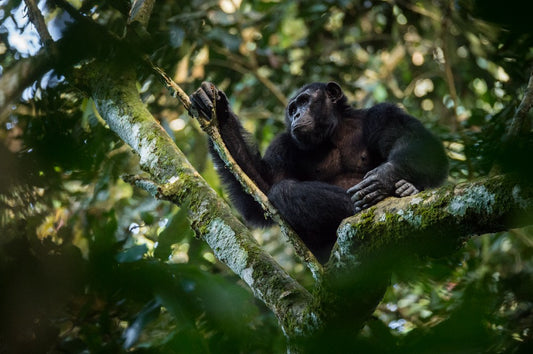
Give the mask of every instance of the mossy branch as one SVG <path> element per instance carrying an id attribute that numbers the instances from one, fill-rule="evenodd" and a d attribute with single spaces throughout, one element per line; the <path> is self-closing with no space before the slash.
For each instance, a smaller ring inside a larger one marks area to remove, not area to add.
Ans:
<path id="1" fill-rule="evenodd" d="M 322 305 L 323 316 L 322 320 L 326 323 L 325 328 L 349 321 L 357 328 L 361 328 L 371 315 L 381 300 L 389 282 L 390 274 L 398 265 L 417 256 L 446 256 L 454 252 L 471 236 L 502 231 L 511 228 L 521 227 L 533 224 L 533 187 L 532 183 L 518 181 L 508 176 L 497 176 L 454 186 L 446 186 L 436 190 L 429 190 L 410 197 L 400 198 L 388 198 L 375 206 L 344 220 L 338 230 L 338 238 L 330 259 L 324 268 L 324 285 L 317 296 L 321 299 L 340 299 L 336 301 L 328 301 Z M 339 300 L 348 298 L 358 299 L 352 302 Z M 336 328 L 331 331 L 342 331 L 344 328 Z"/>
<path id="2" fill-rule="evenodd" d="M 141 168 L 150 175 L 150 181 L 133 181 L 153 193 L 157 190 L 158 197 L 171 201 L 179 205 L 188 202 L 189 219 L 196 234 L 208 243 L 216 257 L 236 273 L 252 290 L 256 297 L 263 301 L 275 314 L 288 337 L 299 337 L 306 333 L 310 315 L 316 317 L 311 311 L 312 295 L 285 272 L 273 258 L 261 249 L 247 228 L 236 219 L 229 208 L 191 165 L 158 122 L 154 119 L 141 100 L 137 91 L 135 73 L 118 65 L 106 64 L 96 61 L 81 69 L 77 77 L 94 100 L 99 113 L 113 131 L 139 154 Z"/>
<path id="3" fill-rule="evenodd" d="M 509 229 L 533 224 L 533 184 L 502 175 L 453 186 L 446 186 L 436 190 L 428 190 L 413 196 L 402 198 L 389 198 L 369 209 L 345 220 L 339 228 L 338 239 L 326 268 L 330 270 L 339 267 L 344 267 L 348 264 L 358 264 L 378 253 L 386 253 L 397 254 L 400 247 L 411 253 L 415 252 L 432 255 L 436 252 L 440 255 L 456 250 L 458 245 L 472 235 L 497 232 Z"/>

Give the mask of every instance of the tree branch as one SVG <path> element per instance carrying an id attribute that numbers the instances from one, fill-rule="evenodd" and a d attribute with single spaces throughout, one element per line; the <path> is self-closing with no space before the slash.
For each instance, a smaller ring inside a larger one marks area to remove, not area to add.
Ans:
<path id="1" fill-rule="evenodd" d="M 92 57 L 97 50 L 94 47 L 94 43 L 90 41 L 88 37 L 81 36 L 75 37 L 66 36 L 55 42 L 52 41 L 41 14 L 36 5 L 34 0 L 27 1 L 31 21 L 33 22 L 37 29 L 40 37 L 47 47 L 41 50 L 35 55 L 29 58 L 20 60 L 0 77 L 0 123 L 10 113 L 10 104 L 20 97 L 24 89 L 40 78 L 44 74 L 48 71 L 59 65 L 62 69 L 69 68 L 71 64 L 78 62 L 82 57 Z M 102 27 L 92 22 L 81 14 L 67 2 L 63 0 L 53 0 L 57 5 L 66 11 L 79 22 L 91 25 L 92 30 L 99 30 L 109 46 L 116 44 L 114 35 L 107 31 Z M 78 40 L 88 45 L 82 49 L 76 45 Z"/>
<path id="2" fill-rule="evenodd" d="M 527 182 L 521 183 L 508 176 L 497 176 L 455 186 L 443 187 L 437 190 L 429 190 L 411 197 L 399 198 L 389 198 L 369 209 L 352 217 L 345 219 L 338 229 L 338 239 L 324 271 L 324 285 L 317 296 L 321 299 L 338 299 L 323 304 L 321 320 L 325 322 L 326 335 L 333 333 L 341 333 L 346 329 L 337 327 L 337 323 L 350 323 L 356 328 L 362 328 L 381 300 L 389 283 L 390 272 L 403 260 L 410 259 L 417 254 L 424 256 L 444 256 L 457 250 L 458 246 L 470 236 L 501 231 L 511 228 L 525 226 L 533 223 L 533 186 Z M 353 302 L 346 302 L 347 298 L 358 299 Z"/>
<path id="3" fill-rule="evenodd" d="M 128 20 L 128 24 L 129 24 L 135 21 L 140 23 L 145 29 L 148 23 L 155 1 L 156 0 L 135 0 L 131 7 Z"/>
<path id="4" fill-rule="evenodd" d="M 450 251 L 456 249 L 456 245 L 470 236 L 501 231 L 511 228 L 521 227 L 533 223 L 533 186 L 529 183 L 516 180 L 509 176 L 496 176 L 454 186 L 425 191 L 414 196 L 399 199 L 389 198 L 374 207 L 347 219 L 339 226 L 338 239 L 327 268 L 344 267 L 348 264 L 355 264 L 379 252 L 394 249 L 400 246 L 412 252 L 416 249 L 420 249 L 427 254 L 427 250 L 442 249 L 443 244 L 450 245 Z"/>
<path id="5" fill-rule="evenodd" d="M 82 69 L 79 78 L 88 88 L 100 114 L 106 121 L 111 129 L 139 154 L 141 168 L 150 174 L 152 180 L 159 186 L 158 193 L 165 198 L 179 205 L 188 202 L 190 222 L 197 235 L 202 238 L 209 244 L 217 258 L 231 269 L 249 285 L 256 297 L 263 301 L 277 316 L 280 324 L 288 337 L 297 337 L 306 332 L 305 325 L 310 322 L 308 316 L 314 316 L 310 309 L 312 297 L 306 290 L 289 276 L 269 255 L 262 251 L 246 227 L 233 216 L 229 207 L 223 202 L 194 169 L 161 126 L 151 115 L 139 98 L 134 74 L 119 67 L 107 66 L 99 62 L 95 62 Z"/>
<path id="6" fill-rule="evenodd" d="M 15 65 L 5 72 L 4 74 L 0 79 L 0 123 L 8 115 L 11 110 L 11 104 L 22 94 L 23 90 L 41 77 L 45 73 L 52 68 L 53 60 L 44 49 L 35 54 L 35 56 L 18 61 Z"/>
<path id="7" fill-rule="evenodd" d="M 50 35 L 43 16 L 36 3 L 35 0 L 24 0 L 28 10 L 29 19 L 35 27 L 42 41 L 45 46 L 49 46 L 53 41 L 51 35 Z"/>

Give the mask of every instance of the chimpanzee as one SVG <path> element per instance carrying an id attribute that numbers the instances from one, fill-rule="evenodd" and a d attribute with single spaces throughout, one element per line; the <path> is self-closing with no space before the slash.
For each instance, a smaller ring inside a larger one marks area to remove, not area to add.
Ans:
<path id="1" fill-rule="evenodd" d="M 349 105 L 341 88 L 336 82 L 322 83 L 312 83 L 304 86 L 291 98 L 285 111 L 286 131 L 278 135 L 271 143 L 262 157 L 251 136 L 242 126 L 238 118 L 229 106 L 227 96 L 212 84 L 204 82 L 191 97 L 193 107 L 210 117 L 215 102 L 219 131 L 228 149 L 241 168 L 268 197 L 284 218 L 294 229 L 319 260 L 325 261 L 336 239 L 336 230 L 343 219 L 373 205 L 389 196 L 402 197 L 418 193 L 422 189 L 439 186 L 447 176 L 448 163 L 442 144 L 417 120 L 393 104 L 382 103 L 367 109 L 356 109 Z M 226 187 L 234 205 L 249 223 L 255 226 L 267 226 L 273 222 L 265 219 L 262 209 L 244 190 L 228 169 L 210 143 L 210 150 L 222 182 Z"/>

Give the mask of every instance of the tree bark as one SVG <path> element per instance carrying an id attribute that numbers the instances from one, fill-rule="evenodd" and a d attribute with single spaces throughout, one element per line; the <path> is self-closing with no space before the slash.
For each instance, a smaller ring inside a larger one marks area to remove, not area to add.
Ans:
<path id="1" fill-rule="evenodd" d="M 418 248 L 425 253 L 437 251 L 442 252 L 442 246 L 446 245 L 452 249 L 456 249 L 457 244 L 474 235 L 497 232 L 512 228 L 525 226 L 533 222 L 533 188 L 531 182 L 502 175 L 453 186 L 446 186 L 436 190 L 430 190 L 405 198 L 389 198 L 374 207 L 347 219 L 339 227 L 337 244 L 328 265 L 330 269 L 357 263 L 359 259 L 384 250 L 401 247 L 407 247 L 411 250 Z"/>
<path id="2" fill-rule="evenodd" d="M 375 206 L 343 221 L 338 230 L 338 239 L 329 261 L 325 266 L 324 281 L 319 297 L 324 303 L 322 320 L 329 328 L 326 333 L 347 331 L 342 327 L 337 328 L 338 324 L 352 323 L 351 331 L 362 328 L 379 303 L 384 294 L 389 281 L 390 272 L 404 261 L 419 256 L 443 257 L 455 252 L 470 236 L 492 233 L 533 224 L 533 187 L 531 183 L 511 176 L 500 175 L 454 186 L 446 186 L 439 189 L 425 191 L 413 196 L 402 198 L 388 198 Z"/>

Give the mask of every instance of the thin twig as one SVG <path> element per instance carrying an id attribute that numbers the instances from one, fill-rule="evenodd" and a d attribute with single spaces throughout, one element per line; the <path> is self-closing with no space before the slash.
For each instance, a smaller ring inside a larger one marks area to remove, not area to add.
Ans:
<path id="1" fill-rule="evenodd" d="M 152 63 L 146 58 L 150 65 L 152 69 L 160 78 L 162 82 L 167 88 L 173 97 L 177 97 L 184 106 L 187 111 L 191 112 L 192 107 L 191 102 L 188 95 L 180 88 L 163 70 Z M 198 116 L 197 112 L 196 114 L 192 116 Z"/>
<path id="2" fill-rule="evenodd" d="M 134 21 L 140 23 L 145 29 L 148 24 L 149 19 L 155 2 L 155 0 L 135 0 L 131 7 L 128 20 L 128 24 L 134 22 Z"/>

